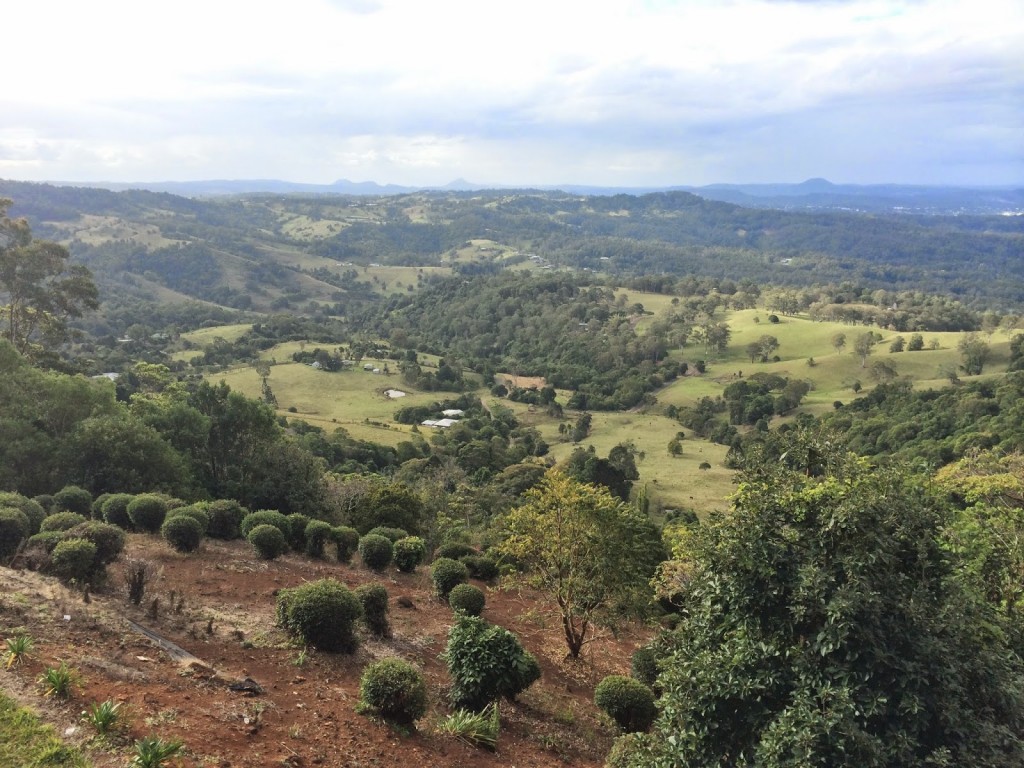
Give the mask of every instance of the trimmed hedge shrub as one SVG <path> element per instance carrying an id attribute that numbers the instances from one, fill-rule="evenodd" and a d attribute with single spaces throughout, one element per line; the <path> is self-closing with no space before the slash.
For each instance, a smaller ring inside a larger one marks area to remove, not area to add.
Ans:
<path id="1" fill-rule="evenodd" d="M 332 579 L 325 579 L 288 589 L 282 589 L 278 595 L 276 611 L 278 624 L 307 644 L 321 650 L 333 652 L 353 652 L 357 646 L 355 624 L 362 612 L 359 600 L 346 586 Z"/>
<path id="2" fill-rule="evenodd" d="M 90 492 L 80 487 L 69 484 L 53 495 L 54 505 L 59 510 L 77 513 L 86 517 L 91 517 L 93 498 Z"/>
<path id="3" fill-rule="evenodd" d="M 274 510 L 257 510 L 246 515 L 242 520 L 240 526 L 241 535 L 247 539 L 251 531 L 256 527 L 260 525 L 271 525 L 277 528 L 285 536 L 286 542 L 290 533 L 290 526 L 286 515 Z"/>
<path id="4" fill-rule="evenodd" d="M 134 497 L 127 505 L 127 512 L 133 526 L 140 532 L 157 533 L 164 521 L 168 508 L 167 500 L 162 496 L 155 494 L 141 494 Z"/>
<path id="5" fill-rule="evenodd" d="M 203 531 L 200 522 L 192 516 L 186 514 L 182 514 L 166 518 L 159 532 L 166 542 L 178 552 L 189 553 L 196 551 L 199 547 L 203 537 Z"/>
<path id="6" fill-rule="evenodd" d="M 53 531 L 64 531 L 86 522 L 89 518 L 78 513 L 67 511 L 62 512 L 58 512 L 47 517 L 42 521 L 40 528 L 40 532 Z"/>
<path id="7" fill-rule="evenodd" d="M 396 658 L 388 658 L 368 665 L 364 670 L 360 684 L 360 710 L 374 713 L 386 720 L 403 725 L 411 726 L 427 712 L 427 691 L 424 677 L 418 669 L 406 661 Z"/>
<path id="8" fill-rule="evenodd" d="M 440 558 L 434 561 L 431 570 L 431 576 L 435 593 L 441 600 L 447 600 L 450 593 L 455 586 L 466 583 L 469 575 L 467 567 L 459 561 L 447 558 Z"/>
<path id="9" fill-rule="evenodd" d="M 655 686 L 659 672 L 657 664 L 657 657 L 654 648 L 649 645 L 638 648 L 631 657 L 631 676 L 653 690 Z"/>
<path id="10" fill-rule="evenodd" d="M 308 556 L 319 559 L 324 557 L 324 553 L 326 542 L 331 539 L 332 528 L 330 524 L 321 520 L 313 520 L 308 523 L 305 532 L 305 551 Z"/>
<path id="11" fill-rule="evenodd" d="M 345 526 L 338 526 L 331 529 L 332 538 L 336 545 L 337 557 L 338 562 L 343 563 L 349 563 L 354 553 L 357 551 L 360 537 L 357 530 L 351 527 Z"/>
<path id="12" fill-rule="evenodd" d="M 206 536 L 210 522 L 210 517 L 205 508 L 205 504 L 200 503 L 180 507 L 168 510 L 165 521 L 174 517 L 187 516 L 195 520 L 199 523 L 202 535 Z"/>
<path id="13" fill-rule="evenodd" d="M 390 637 L 391 631 L 388 619 L 389 597 L 386 588 L 379 584 L 364 584 L 355 589 L 355 594 L 362 608 L 364 624 L 373 635 L 383 638 Z"/>
<path id="14" fill-rule="evenodd" d="M 310 516 L 300 513 L 291 513 L 286 516 L 288 523 L 288 530 L 286 533 L 290 548 L 298 552 L 304 551 L 306 543 L 305 531 L 311 520 Z"/>
<path id="15" fill-rule="evenodd" d="M 380 535 L 385 537 L 394 543 L 409 536 L 408 532 L 401 528 L 382 526 L 378 526 L 368 531 L 367 535 Z"/>
<path id="16" fill-rule="evenodd" d="M 97 550 L 96 545 L 84 539 L 78 539 L 73 538 L 63 540 L 57 543 L 51 553 L 49 571 L 64 581 L 76 581 L 80 583 L 87 583 L 94 570 L 94 566 Z"/>
<path id="17" fill-rule="evenodd" d="M 16 508 L 25 514 L 29 523 L 28 536 L 39 532 L 40 526 L 47 513 L 45 509 L 35 500 L 14 492 L 0 492 L 0 508 Z"/>
<path id="18" fill-rule="evenodd" d="M 426 553 L 424 540 L 419 537 L 406 537 L 395 541 L 393 559 L 399 571 L 406 573 L 412 573 L 423 561 Z"/>
<path id="19" fill-rule="evenodd" d="M 482 555 L 471 555 L 458 558 L 466 566 L 471 577 L 489 582 L 494 581 L 499 575 L 499 567 L 497 562 L 489 557 Z"/>
<path id="20" fill-rule="evenodd" d="M 209 517 L 209 525 L 207 529 L 207 536 L 222 540 L 233 540 L 241 537 L 241 522 L 249 512 L 237 502 L 233 500 L 217 500 L 210 503 L 205 507 Z"/>
<path id="21" fill-rule="evenodd" d="M 267 560 L 274 560 L 289 550 L 284 533 L 278 527 L 268 524 L 260 524 L 251 529 L 248 534 L 247 539 L 259 558 Z"/>
<path id="22" fill-rule="evenodd" d="M 612 675 L 603 679 L 595 689 L 594 703 L 611 717 L 624 733 L 647 732 L 657 715 L 654 694 L 648 686 L 636 679 L 619 675 Z"/>
<path id="23" fill-rule="evenodd" d="M 516 636 L 507 630 L 476 617 L 461 615 L 450 631 L 446 648 L 442 656 L 446 662 L 453 682 L 451 689 L 452 704 L 456 707 L 479 712 L 492 702 L 503 697 L 512 700 L 540 677 L 540 668 L 535 658 L 523 648 Z"/>
<path id="24" fill-rule="evenodd" d="M 41 548 L 48 554 L 52 553 L 57 544 L 69 537 L 68 533 L 63 531 L 51 531 L 47 532 L 42 532 L 35 534 L 28 538 L 28 546 Z"/>
<path id="25" fill-rule="evenodd" d="M 115 561 L 124 550 L 126 539 L 125 532 L 116 526 L 95 520 L 90 520 L 64 532 L 63 538 L 81 538 L 92 542 L 97 547 L 96 558 L 96 564 L 106 565 Z"/>
<path id="26" fill-rule="evenodd" d="M 393 556 L 393 545 L 391 540 L 381 535 L 373 534 L 368 534 L 359 540 L 358 550 L 364 564 L 373 571 L 381 572 L 391 563 Z"/>
<path id="27" fill-rule="evenodd" d="M 32 500 L 38 503 L 44 511 L 45 514 L 50 514 L 54 509 L 54 497 L 49 494 L 39 494 L 32 497 Z"/>
<path id="28" fill-rule="evenodd" d="M 103 518 L 106 522 L 117 526 L 125 530 L 133 530 L 134 528 L 130 517 L 127 510 L 128 506 L 134 498 L 133 494 L 121 493 L 110 495 L 104 503 L 102 509 L 102 514 Z"/>
<path id="29" fill-rule="evenodd" d="M 483 591 L 473 585 L 465 584 L 457 584 L 450 592 L 448 596 L 448 602 L 453 610 L 471 616 L 479 616 L 485 606 L 486 600 Z"/>
<path id="30" fill-rule="evenodd" d="M 94 498 L 90 506 L 90 517 L 95 520 L 103 520 L 102 509 L 106 501 L 112 494 L 110 493 L 103 493 Z"/>
<path id="31" fill-rule="evenodd" d="M 448 542 L 437 549 L 434 554 L 434 559 L 445 558 L 456 560 L 468 556 L 479 556 L 480 552 L 470 545 L 463 542 Z"/>
<path id="32" fill-rule="evenodd" d="M 19 509 L 9 507 L 0 509 L 0 558 L 5 559 L 14 555 L 21 543 L 29 536 L 30 524 L 28 516 Z"/>

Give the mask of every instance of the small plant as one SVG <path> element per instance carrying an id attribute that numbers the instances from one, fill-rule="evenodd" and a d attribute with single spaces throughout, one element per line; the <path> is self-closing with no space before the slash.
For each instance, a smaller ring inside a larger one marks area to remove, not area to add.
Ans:
<path id="1" fill-rule="evenodd" d="M 20 664 L 32 652 L 34 645 L 33 641 L 29 635 L 22 634 L 7 639 L 6 666 L 9 669 L 16 664 Z"/>
<path id="2" fill-rule="evenodd" d="M 457 710 L 446 717 L 438 724 L 437 729 L 441 734 L 455 737 L 472 746 L 480 747 L 493 751 L 496 746 L 500 729 L 500 714 L 496 703 L 492 703 L 481 712 L 477 713 L 462 709 Z"/>
<path id="3" fill-rule="evenodd" d="M 319 559 L 323 558 L 326 543 L 331 537 L 331 527 L 329 523 L 321 520 L 312 520 L 307 524 L 305 532 L 305 551 L 308 556 L 314 558 Z"/>
<path id="4" fill-rule="evenodd" d="M 288 531 L 285 532 L 291 549 L 300 552 L 304 551 L 306 547 L 306 529 L 311 520 L 307 515 L 300 513 L 293 513 L 286 516 L 288 523 Z"/>
<path id="5" fill-rule="evenodd" d="M 241 537 L 240 525 L 242 520 L 249 511 L 239 505 L 237 501 L 231 500 L 218 500 L 209 503 L 205 508 L 209 518 L 209 525 L 207 531 L 208 537 L 224 540 L 233 540 Z"/>
<path id="6" fill-rule="evenodd" d="M 257 510 L 246 515 L 242 520 L 240 526 L 241 536 L 247 538 L 250 532 L 259 525 L 271 525 L 279 529 L 283 535 L 287 538 L 290 532 L 290 526 L 287 516 L 276 510 Z"/>
<path id="7" fill-rule="evenodd" d="M 445 558 L 456 560 L 468 556 L 476 556 L 481 553 L 470 545 L 463 542 L 449 542 L 439 547 L 434 554 L 434 559 Z"/>
<path id="8" fill-rule="evenodd" d="M 303 648 L 296 656 L 291 662 L 293 666 L 300 667 L 304 667 L 308 663 L 309 657 L 307 649 Z"/>
<path id="9" fill-rule="evenodd" d="M 422 674 L 418 669 L 402 659 L 390 658 L 366 666 L 360 684 L 360 710 L 376 714 L 385 719 L 403 725 L 411 725 L 426 713 L 427 705 L 426 683 Z"/>
<path id="10" fill-rule="evenodd" d="M 0 512 L 0 559 L 5 559 L 15 554 L 22 542 L 29 534 L 30 520 L 21 510 L 13 508 L 2 508 Z"/>
<path id="11" fill-rule="evenodd" d="M 85 516 L 74 512 L 64 511 L 50 515 L 43 520 L 40 527 L 40 532 L 55 531 L 65 531 L 86 522 L 89 519 Z"/>
<path id="12" fill-rule="evenodd" d="M 107 734 L 114 730 L 119 723 L 121 704 L 108 700 L 101 703 L 92 703 L 83 715 L 83 720 L 92 727 L 100 734 Z"/>
<path id="13" fill-rule="evenodd" d="M 386 588 L 379 584 L 365 584 L 358 587 L 355 591 L 355 595 L 359 600 L 363 610 L 363 619 L 364 623 L 372 634 L 381 638 L 390 637 L 391 631 L 388 619 L 388 594 Z"/>
<path id="14" fill-rule="evenodd" d="M 498 563 L 493 559 L 484 555 L 467 555 L 459 558 L 459 561 L 466 565 L 471 577 L 489 582 L 493 581 L 498 578 L 500 571 Z"/>
<path id="15" fill-rule="evenodd" d="M 450 592 L 448 598 L 449 604 L 453 610 L 471 616 L 479 616 L 485 606 L 486 600 L 484 593 L 477 587 L 467 584 L 458 584 Z"/>
<path id="16" fill-rule="evenodd" d="M 391 562 L 393 557 L 393 544 L 387 537 L 377 534 L 368 534 L 360 539 L 358 547 L 360 555 L 365 565 L 372 570 L 379 572 L 384 570 Z"/>
<path id="17" fill-rule="evenodd" d="M 368 531 L 367 535 L 381 535 L 389 539 L 394 543 L 409 536 L 407 531 L 400 528 L 384 526 L 378 526 Z"/>
<path id="18" fill-rule="evenodd" d="M 38 679 L 38 683 L 43 690 L 44 696 L 59 698 L 67 698 L 71 695 L 72 690 L 78 679 L 77 673 L 64 662 L 58 667 L 47 667 Z"/>
<path id="19" fill-rule="evenodd" d="M 100 565 L 104 565 L 114 562 L 123 551 L 126 540 L 124 531 L 119 527 L 103 522 L 95 520 L 90 520 L 66 531 L 66 538 L 78 538 L 90 541 L 97 546 L 95 562 Z"/>
<path id="20" fill-rule="evenodd" d="M 108 523 L 125 530 L 133 530 L 133 525 L 127 511 L 128 504 L 135 498 L 130 494 L 122 493 L 110 495 L 105 501 L 102 506 L 102 517 Z"/>
<path id="21" fill-rule="evenodd" d="M 177 740 L 167 741 L 152 736 L 148 736 L 136 742 L 134 749 L 135 753 L 129 768 L 162 768 L 166 765 L 168 760 L 178 754 L 183 749 L 183 743 Z"/>
<path id="22" fill-rule="evenodd" d="M 161 536 L 176 552 L 187 553 L 195 552 L 200 546 L 203 536 L 203 529 L 200 521 L 187 514 L 178 514 L 166 518 L 160 529 Z"/>
<path id="23" fill-rule="evenodd" d="M 468 582 L 468 569 L 462 562 L 448 558 L 443 557 L 435 560 L 432 566 L 431 575 L 435 593 L 441 600 L 447 600 L 449 594 L 455 586 Z"/>
<path id="24" fill-rule="evenodd" d="M 619 675 L 612 675 L 603 679 L 595 689 L 594 703 L 612 718 L 623 732 L 627 733 L 648 731 L 657 714 L 653 691 L 636 679 Z"/>
<path id="25" fill-rule="evenodd" d="M 201 528 L 202 535 L 206 537 L 210 524 L 210 516 L 207 510 L 205 503 L 198 503 L 167 510 L 168 512 L 164 522 L 174 517 L 187 516 L 197 521 Z"/>
<path id="26" fill-rule="evenodd" d="M 69 485 L 56 492 L 53 497 L 55 507 L 60 510 L 77 513 L 86 517 L 91 516 L 93 498 L 90 492 L 78 486 Z"/>
<path id="27" fill-rule="evenodd" d="M 123 568 L 123 574 L 128 590 L 129 601 L 136 606 L 140 604 L 145 594 L 146 585 L 155 580 L 160 574 L 161 570 L 154 562 L 143 559 L 131 558 L 125 561 Z"/>
<path id="28" fill-rule="evenodd" d="M 288 547 L 285 535 L 279 528 L 269 524 L 261 524 L 251 529 L 247 535 L 247 539 L 259 557 L 266 560 L 273 560 L 285 553 Z"/>
<path id="29" fill-rule="evenodd" d="M 355 623 L 361 616 L 362 610 L 359 600 L 346 586 L 332 579 L 324 579 L 293 588 L 281 590 L 278 594 L 276 610 L 278 624 L 310 646 L 329 652 L 352 652 L 356 649 Z"/>
<path id="30" fill-rule="evenodd" d="M 394 561 L 398 570 L 404 573 L 412 573 L 423 562 L 425 555 L 425 544 L 422 538 L 413 536 L 400 539 L 394 543 Z"/>
<path id="31" fill-rule="evenodd" d="M 655 686 L 659 672 L 657 662 L 657 655 L 654 647 L 649 645 L 638 648 L 631 657 L 631 676 L 653 690 Z"/>

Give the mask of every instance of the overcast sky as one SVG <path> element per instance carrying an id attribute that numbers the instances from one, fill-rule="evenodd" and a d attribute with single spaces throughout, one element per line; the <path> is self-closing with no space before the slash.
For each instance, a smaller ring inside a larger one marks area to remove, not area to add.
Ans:
<path id="1" fill-rule="evenodd" d="M 627 186 L 787 181 L 823 176 L 835 182 L 997 185 L 1024 184 L 1024 2 L 1020 0 L 471 0 L 174 0 L 29 0 L 7 4 L 2 15 L 4 75 L 0 89 L 0 177 L 25 180 L 126 181 L 269 178 L 326 184 L 340 178 L 412 185 L 441 185 L 460 177 L 482 184 Z"/>

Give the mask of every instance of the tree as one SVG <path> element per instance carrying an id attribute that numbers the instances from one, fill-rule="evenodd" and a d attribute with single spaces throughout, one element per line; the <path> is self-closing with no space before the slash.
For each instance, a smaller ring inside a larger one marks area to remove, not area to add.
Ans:
<path id="1" fill-rule="evenodd" d="M 990 352 L 989 345 L 980 339 L 976 333 L 969 333 L 961 338 L 958 347 L 961 354 L 962 368 L 967 375 L 980 375 L 987 360 Z"/>
<path id="2" fill-rule="evenodd" d="M 878 468 L 843 452 L 830 436 L 795 433 L 744 472 L 732 511 L 693 529 L 678 554 L 686 563 L 686 577 L 676 581 L 681 622 L 665 640 L 661 661 L 659 716 L 652 734 L 623 745 L 618 766 L 892 766 L 1024 765 L 1024 663 L 1020 657 L 1019 631 L 961 578 L 957 560 L 942 543 L 952 512 L 928 481 L 903 467 Z"/>
<path id="3" fill-rule="evenodd" d="M 780 346 L 778 339 L 772 335 L 762 335 L 757 342 L 759 351 L 761 361 L 767 361 Z"/>
<path id="4" fill-rule="evenodd" d="M 910 351 L 920 351 L 924 349 L 924 341 L 923 336 L 919 333 L 915 333 L 911 335 L 907 348 Z"/>
<path id="5" fill-rule="evenodd" d="M 891 353 L 898 353 L 903 352 L 906 346 L 905 340 L 903 336 L 899 335 L 891 343 L 889 348 Z"/>
<path id="6" fill-rule="evenodd" d="M 24 219 L 12 220 L 6 214 L 12 201 L 0 198 L 0 292 L 7 303 L 0 307 L 0 320 L 4 327 L 3 334 L 19 352 L 33 358 L 42 357 L 47 348 L 67 341 L 70 337 L 68 319 L 82 316 L 84 311 L 99 308 L 98 292 L 88 269 L 80 265 L 68 266 L 70 255 L 66 248 L 54 242 L 33 240 L 28 223 Z"/>
<path id="7" fill-rule="evenodd" d="M 833 335 L 831 341 L 832 345 L 838 354 L 842 354 L 841 353 L 846 344 L 846 334 L 841 332 Z"/>
<path id="8" fill-rule="evenodd" d="M 867 331 L 856 338 L 854 346 L 855 353 L 860 356 L 862 368 L 866 366 L 867 359 L 876 343 L 877 340 L 873 331 Z"/>
<path id="9" fill-rule="evenodd" d="M 649 521 L 631 507 L 617 500 L 605 488 L 580 483 L 554 470 L 537 486 L 527 491 L 525 504 L 511 511 L 506 519 L 507 537 L 497 549 L 522 565 L 526 582 L 547 593 L 557 605 L 570 658 L 577 659 L 585 643 L 591 639 L 594 625 L 609 624 L 617 610 L 643 605 L 645 586 L 662 554 L 659 536 Z"/>

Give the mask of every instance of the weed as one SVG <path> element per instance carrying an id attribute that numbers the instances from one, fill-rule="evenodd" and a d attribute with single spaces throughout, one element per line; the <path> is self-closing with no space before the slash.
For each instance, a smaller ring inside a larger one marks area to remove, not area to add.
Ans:
<path id="1" fill-rule="evenodd" d="M 83 715 L 83 719 L 100 734 L 107 734 L 116 728 L 119 723 L 121 705 L 108 700 L 101 703 L 93 703 Z"/>
<path id="2" fill-rule="evenodd" d="M 309 659 L 307 649 L 302 649 L 291 662 L 294 666 L 299 667 L 304 667 L 307 663 Z"/>
<path id="3" fill-rule="evenodd" d="M 15 664 L 23 661 L 33 649 L 34 645 L 31 637 L 25 634 L 21 634 L 12 638 L 7 638 L 6 667 L 9 669 Z"/>
<path id="4" fill-rule="evenodd" d="M 178 754 L 183 749 L 183 743 L 177 740 L 165 741 L 156 737 L 150 736 L 137 741 L 134 748 L 135 753 L 129 768 L 163 768 L 169 759 Z"/>
<path id="5" fill-rule="evenodd" d="M 491 703 L 480 714 L 460 709 L 449 715 L 437 725 L 437 729 L 441 734 L 455 737 L 471 745 L 491 750 L 495 749 L 500 729 L 500 714 L 496 703 Z"/>
<path id="6" fill-rule="evenodd" d="M 58 698 L 68 698 L 71 694 L 74 686 L 78 680 L 77 672 L 67 666 L 65 662 L 61 662 L 58 668 L 47 667 L 37 680 L 42 689 L 46 697 L 52 696 Z"/>

